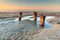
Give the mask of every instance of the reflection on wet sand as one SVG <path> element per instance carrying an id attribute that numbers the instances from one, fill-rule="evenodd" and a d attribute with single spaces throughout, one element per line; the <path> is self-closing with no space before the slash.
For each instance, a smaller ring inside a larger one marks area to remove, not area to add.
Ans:
<path id="1" fill-rule="evenodd" d="M 58 25 L 57 23 L 53 23 L 52 28 L 56 28 Z"/>

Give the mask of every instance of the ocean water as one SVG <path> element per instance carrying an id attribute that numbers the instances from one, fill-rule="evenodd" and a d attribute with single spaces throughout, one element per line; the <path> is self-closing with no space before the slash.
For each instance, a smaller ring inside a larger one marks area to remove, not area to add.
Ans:
<path id="1" fill-rule="evenodd" d="M 44 27 L 47 28 L 48 28 L 52 27 L 52 23 L 47 22 L 48 19 L 52 19 L 56 17 L 54 16 L 46 16 L 45 21 Z M 10 19 L 9 21 L 9 17 L 7 20 L 3 19 L 5 20 L 0 20 L 0 24 L 8 23 L 9 22 L 18 21 L 18 18 L 10 18 Z M 29 21 L 27 20 L 33 21 L 34 20 L 33 16 L 24 16 L 26 17 L 22 17 L 22 21 L 25 20 L 26 20 Z M 38 27 L 39 28 L 40 27 L 39 23 L 40 19 L 40 17 L 37 17 L 37 20 L 35 24 L 37 28 Z"/>

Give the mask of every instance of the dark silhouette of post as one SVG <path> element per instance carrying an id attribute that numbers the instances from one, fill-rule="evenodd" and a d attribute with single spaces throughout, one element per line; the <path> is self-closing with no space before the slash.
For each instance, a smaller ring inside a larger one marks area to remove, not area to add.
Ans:
<path id="1" fill-rule="evenodd" d="M 37 19 L 37 12 L 34 12 L 34 21 L 38 20 Z"/>
<path id="2" fill-rule="evenodd" d="M 44 26 L 45 20 L 46 15 L 45 17 L 42 13 L 42 15 L 40 15 L 40 26 Z"/>
<path id="3" fill-rule="evenodd" d="M 22 12 L 19 12 L 18 18 L 19 22 L 20 20 L 21 22 Z"/>

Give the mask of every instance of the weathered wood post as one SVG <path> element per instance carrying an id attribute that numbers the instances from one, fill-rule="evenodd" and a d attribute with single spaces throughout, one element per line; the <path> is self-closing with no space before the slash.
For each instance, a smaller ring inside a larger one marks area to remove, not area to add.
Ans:
<path id="1" fill-rule="evenodd" d="M 45 17 L 42 13 L 42 15 L 40 15 L 40 26 L 44 26 L 45 20 L 46 15 Z"/>
<path id="2" fill-rule="evenodd" d="M 19 22 L 20 20 L 21 22 L 22 12 L 19 12 L 18 18 Z"/>
<path id="3" fill-rule="evenodd" d="M 34 21 L 38 20 L 37 19 L 37 12 L 34 12 Z"/>

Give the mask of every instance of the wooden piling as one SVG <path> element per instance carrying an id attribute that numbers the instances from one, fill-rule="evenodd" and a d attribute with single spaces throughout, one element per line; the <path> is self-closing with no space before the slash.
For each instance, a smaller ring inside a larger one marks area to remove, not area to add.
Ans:
<path id="1" fill-rule="evenodd" d="M 18 16 L 18 20 L 21 21 L 22 13 L 21 11 Z"/>
<path id="2" fill-rule="evenodd" d="M 45 17 L 42 13 L 42 15 L 40 15 L 40 26 L 44 26 L 45 20 L 46 15 Z"/>
<path id="3" fill-rule="evenodd" d="M 34 21 L 38 20 L 37 19 L 37 12 L 34 12 Z"/>

